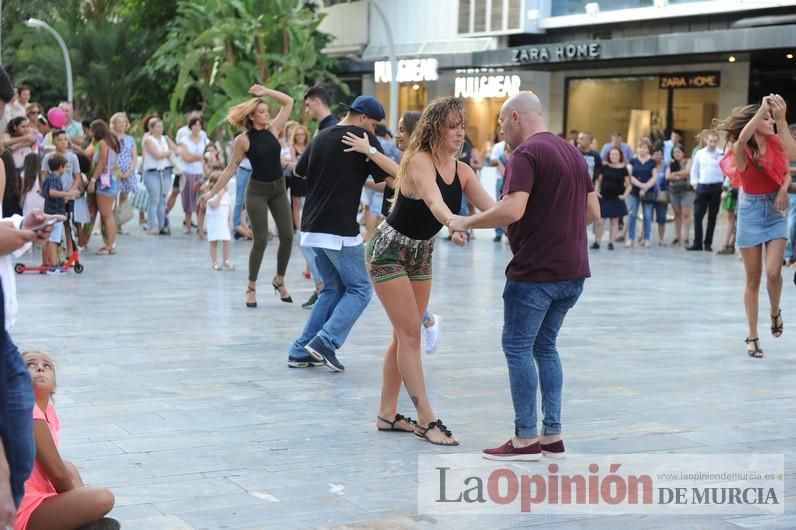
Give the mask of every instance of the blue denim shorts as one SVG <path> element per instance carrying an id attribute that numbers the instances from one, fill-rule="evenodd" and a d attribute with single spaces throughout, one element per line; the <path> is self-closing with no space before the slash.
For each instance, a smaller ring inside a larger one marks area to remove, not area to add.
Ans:
<path id="1" fill-rule="evenodd" d="M 766 243 L 775 239 L 786 239 L 787 229 L 786 217 L 784 212 L 778 211 L 775 207 L 776 193 L 757 195 L 747 194 L 740 191 L 737 211 L 737 222 L 736 245 L 740 248 L 749 248 Z"/>
<path id="2" fill-rule="evenodd" d="M 98 179 L 95 184 L 95 188 L 96 194 L 107 196 L 115 197 L 119 192 L 119 187 L 118 180 L 112 177 L 110 187 L 102 189 L 100 180 Z"/>

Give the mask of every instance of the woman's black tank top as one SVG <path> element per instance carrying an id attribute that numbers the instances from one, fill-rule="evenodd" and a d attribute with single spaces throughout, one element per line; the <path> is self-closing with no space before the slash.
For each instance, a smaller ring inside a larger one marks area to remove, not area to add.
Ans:
<path id="1" fill-rule="evenodd" d="M 269 129 L 264 129 L 260 130 L 254 129 L 249 129 L 247 133 L 249 140 L 249 149 L 246 154 L 251 164 L 252 168 L 251 179 L 262 182 L 270 182 L 275 181 L 283 177 L 281 162 L 281 144 Z"/>
<path id="2" fill-rule="evenodd" d="M 403 235 L 416 240 L 427 240 L 432 238 L 439 232 L 443 225 L 436 218 L 422 199 L 410 199 L 401 192 L 387 219 L 388 224 Z M 461 207 L 462 197 L 462 189 L 458 174 L 458 161 L 454 178 L 450 185 L 446 184 L 436 167 L 436 182 L 439 188 L 444 202 L 453 213 L 458 213 Z"/>

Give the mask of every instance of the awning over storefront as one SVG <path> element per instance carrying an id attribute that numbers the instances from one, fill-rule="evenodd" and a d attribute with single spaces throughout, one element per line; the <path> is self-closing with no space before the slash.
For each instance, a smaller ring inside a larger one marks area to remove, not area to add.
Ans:
<path id="1" fill-rule="evenodd" d="M 497 67 L 530 66 L 544 69 L 545 65 L 560 65 L 566 63 L 665 57 L 733 53 L 783 48 L 796 50 L 796 25 L 665 34 L 652 36 L 582 42 L 547 43 L 472 53 L 474 67 Z"/>

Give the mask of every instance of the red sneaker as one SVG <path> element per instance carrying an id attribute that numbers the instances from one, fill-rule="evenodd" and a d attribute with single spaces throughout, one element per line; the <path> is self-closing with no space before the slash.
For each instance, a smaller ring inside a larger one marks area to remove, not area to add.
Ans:
<path id="1" fill-rule="evenodd" d="M 482 458 L 493 460 L 516 461 L 535 461 L 541 459 L 542 455 L 540 442 L 538 441 L 528 446 L 520 448 L 514 447 L 511 439 L 500 447 L 482 450 Z"/>
<path id="2" fill-rule="evenodd" d="M 562 440 L 557 441 L 549 444 L 541 444 L 541 450 L 543 455 L 547 457 L 556 459 L 560 459 L 565 457 L 565 449 L 564 444 Z"/>

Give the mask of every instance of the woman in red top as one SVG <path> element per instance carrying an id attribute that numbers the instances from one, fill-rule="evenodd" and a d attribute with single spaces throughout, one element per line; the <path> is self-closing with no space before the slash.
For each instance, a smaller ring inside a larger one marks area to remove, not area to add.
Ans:
<path id="1" fill-rule="evenodd" d="M 726 133 L 727 139 L 732 145 L 721 162 L 721 167 L 730 178 L 734 187 L 741 189 L 738 208 L 736 244 L 740 249 L 746 273 L 744 300 L 749 332 L 746 342 L 748 355 L 757 358 L 763 358 L 763 351 L 760 347 L 757 330 L 758 326 L 759 294 L 763 262 L 763 249 L 765 245 L 765 265 L 771 313 L 771 333 L 775 338 L 781 336 L 784 328 L 780 307 L 782 284 L 781 272 L 786 238 L 786 221 L 784 213 L 788 203 L 787 195 L 790 180 L 787 176 L 787 157 L 775 130 L 772 106 L 781 104 L 771 96 L 766 96 L 760 104 L 736 108 L 730 116 L 717 124 L 717 129 Z"/>

